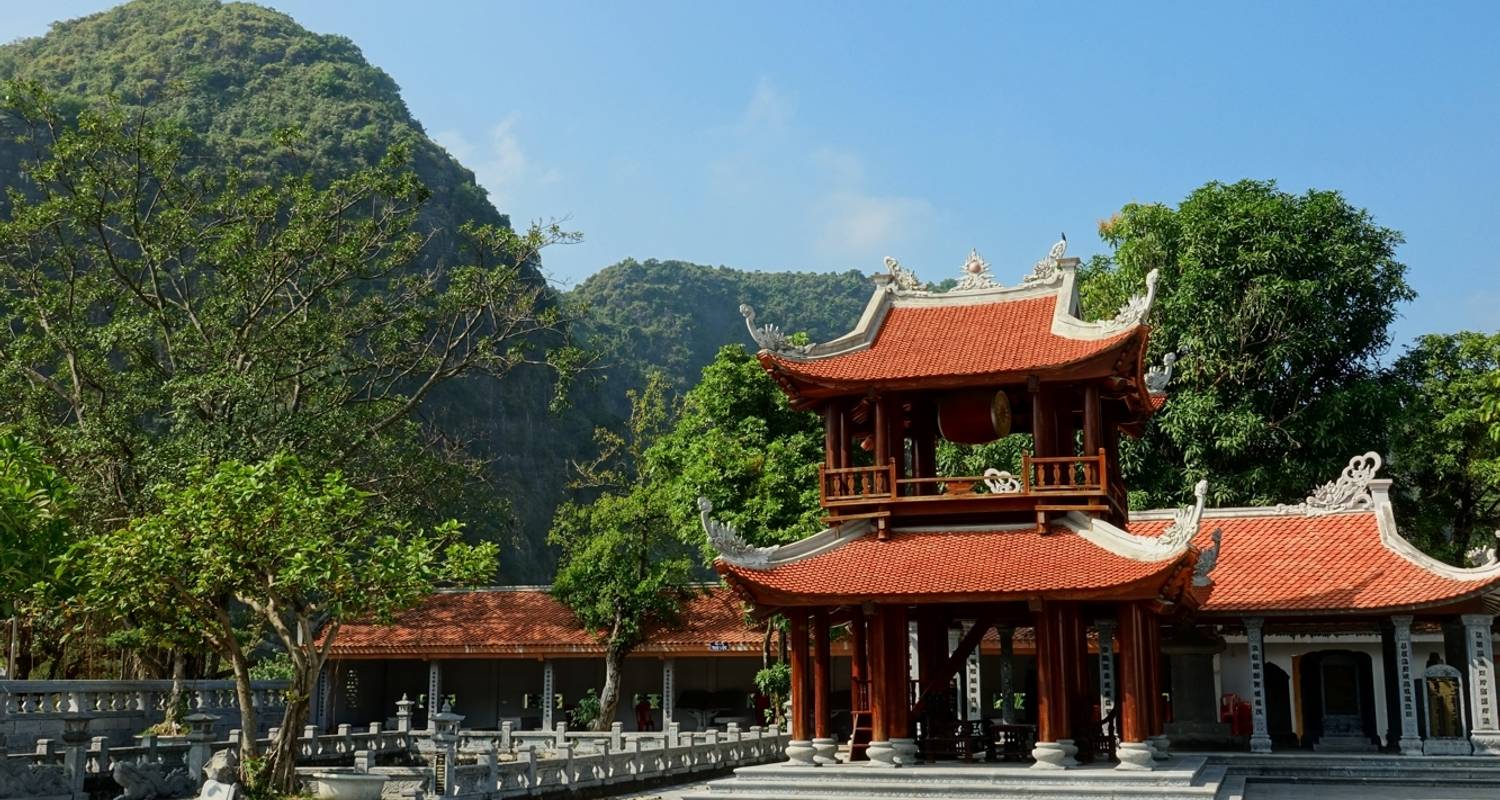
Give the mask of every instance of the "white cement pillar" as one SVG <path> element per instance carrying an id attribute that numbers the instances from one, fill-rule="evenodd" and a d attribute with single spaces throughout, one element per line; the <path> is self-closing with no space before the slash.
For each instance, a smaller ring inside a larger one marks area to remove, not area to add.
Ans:
<path id="1" fill-rule="evenodd" d="M 318 675 L 314 696 L 313 715 L 313 723 L 321 729 L 326 729 L 329 722 L 331 690 L 330 691 L 331 674 L 336 668 L 335 662 L 326 660 Z"/>
<path id="2" fill-rule="evenodd" d="M 674 719 L 675 677 L 675 659 L 667 658 L 662 661 L 662 698 L 661 702 L 663 718 L 663 726 L 664 730 Z"/>
<path id="3" fill-rule="evenodd" d="M 542 665 L 543 669 L 541 695 L 541 701 L 542 729 L 548 731 L 554 730 L 554 710 L 556 705 L 555 696 L 554 662 L 550 659 L 545 659 Z"/>
<path id="4" fill-rule="evenodd" d="M 432 660 L 428 662 L 429 667 L 427 704 L 427 728 L 432 731 L 436 730 L 435 716 L 442 711 L 442 699 L 441 662 L 437 660 Z"/>
<path id="5" fill-rule="evenodd" d="M 982 720 L 984 715 L 982 686 L 981 681 L 981 657 L 982 641 L 976 645 L 966 661 L 965 667 L 966 709 L 966 719 L 972 721 Z M 968 636 L 972 630 L 973 623 L 967 622 L 963 624 L 962 636 Z M 950 648 L 957 647 L 955 642 Z"/>
<path id="6" fill-rule="evenodd" d="M 1107 717 L 1115 707 L 1116 695 L 1115 661 L 1113 655 L 1113 646 L 1114 634 L 1117 623 L 1113 620 L 1099 620 L 1094 623 L 1098 634 L 1099 660 L 1099 687 L 1101 716 Z"/>
<path id="7" fill-rule="evenodd" d="M 1409 615 L 1392 616 L 1398 703 L 1401 708 L 1399 750 L 1404 755 L 1422 755 L 1423 745 L 1418 726 L 1417 707 L 1417 679 L 1414 670 L 1411 633 L 1413 617 Z"/>
<path id="8" fill-rule="evenodd" d="M 1244 623 L 1247 635 L 1249 664 L 1252 695 L 1252 712 L 1253 728 L 1251 740 L 1251 752 L 1256 753 L 1270 753 L 1272 744 L 1268 733 L 1263 630 L 1264 622 L 1263 618 L 1245 618 Z"/>
<path id="9" fill-rule="evenodd" d="M 1001 711 L 1003 723 L 1012 724 L 1016 721 L 1013 699 L 1013 640 L 1014 630 L 1012 626 L 997 626 L 1000 648 L 1000 695 L 1002 702 Z"/>
<path id="10" fill-rule="evenodd" d="M 1493 616 L 1485 614 L 1462 615 L 1468 664 L 1468 695 L 1471 718 L 1470 737 L 1476 755 L 1500 755 L 1500 709 L 1497 705 L 1495 681 L 1496 673 L 1493 649 Z"/>

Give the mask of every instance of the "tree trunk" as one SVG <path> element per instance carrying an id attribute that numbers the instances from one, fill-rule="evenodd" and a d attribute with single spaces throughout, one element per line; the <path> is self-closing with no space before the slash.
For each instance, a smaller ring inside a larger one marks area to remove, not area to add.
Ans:
<path id="1" fill-rule="evenodd" d="M 604 685 L 599 698 L 599 714 L 591 726 L 594 731 L 605 731 L 609 729 L 617 714 L 621 689 L 623 662 L 631 647 L 612 640 L 607 647 L 605 661 L 606 671 Z"/>
<path id="2" fill-rule="evenodd" d="M 316 680 L 316 674 L 309 676 L 299 671 L 294 673 L 277 736 L 271 743 L 268 751 L 264 776 L 268 787 L 273 791 L 293 796 L 298 789 L 295 771 L 299 735 L 307 722 L 310 708 L 310 688 Z"/>
<path id="3" fill-rule="evenodd" d="M 172 654 L 171 679 L 172 683 L 166 708 L 164 712 L 164 720 L 169 724 L 171 733 L 175 734 L 181 732 L 181 728 L 183 713 L 183 692 L 186 669 L 186 655 L 181 649 L 173 649 Z"/>
<path id="4" fill-rule="evenodd" d="M 243 654 L 236 649 L 228 653 L 233 671 L 237 703 L 240 717 L 240 743 L 241 771 L 240 778 L 242 783 L 249 785 L 250 781 L 246 769 L 257 754 L 256 743 L 257 717 L 253 702 L 252 680 L 249 671 L 248 663 Z"/>

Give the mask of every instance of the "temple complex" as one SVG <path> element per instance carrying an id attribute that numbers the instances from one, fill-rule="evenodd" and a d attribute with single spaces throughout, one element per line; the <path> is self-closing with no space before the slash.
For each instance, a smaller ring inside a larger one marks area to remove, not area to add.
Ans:
<path id="1" fill-rule="evenodd" d="M 1230 739 L 1229 727 L 1214 707 L 1227 681 L 1211 665 L 1232 639 L 1244 642 L 1251 750 L 1272 750 L 1266 631 L 1355 626 L 1380 634 L 1383 682 L 1374 684 L 1370 662 L 1330 653 L 1310 676 L 1320 708 L 1311 740 L 1321 749 L 1372 749 L 1388 725 L 1401 752 L 1500 753 L 1493 669 L 1493 608 L 1486 596 L 1500 584 L 1500 564 L 1460 570 L 1421 554 L 1397 533 L 1378 453 L 1367 453 L 1297 506 L 1208 510 L 1204 483 L 1182 509 L 1133 514 L 1119 464 L 1121 437 L 1138 435 L 1167 398 L 1172 359 L 1157 369 L 1145 361 L 1156 274 L 1112 318 L 1086 322 L 1080 312 L 1075 259 L 1065 258 L 1064 239 L 1015 287 L 1001 287 L 975 252 L 950 292 L 928 292 L 911 272 L 890 258 L 854 331 L 827 343 L 800 346 L 742 306 L 763 365 L 795 405 L 824 419 L 826 453 L 817 478 L 827 529 L 784 547 L 754 548 L 702 508 L 718 571 L 759 617 L 782 614 L 790 625 L 792 763 L 806 765 L 866 760 L 876 767 L 959 758 L 1011 756 L 1054 771 L 1093 761 L 1139 772 L 1168 757 L 1173 720 L 1185 738 Z M 1033 630 L 1036 660 L 1026 683 L 1001 690 L 1030 698 L 1025 720 L 979 712 L 962 695 L 962 673 L 991 631 Z M 936 458 L 938 439 L 977 445 L 1014 434 L 1030 435 L 1018 474 L 991 468 L 978 475 L 943 475 Z M 851 722 L 843 755 L 832 725 L 832 642 L 847 640 Z M 1414 624 L 1446 628 L 1445 657 L 1424 668 L 1410 650 Z"/>

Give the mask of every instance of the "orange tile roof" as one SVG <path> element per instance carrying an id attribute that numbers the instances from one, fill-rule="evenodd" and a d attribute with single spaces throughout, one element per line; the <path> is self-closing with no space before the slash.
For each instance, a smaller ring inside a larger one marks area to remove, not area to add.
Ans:
<path id="1" fill-rule="evenodd" d="M 1166 574 L 1178 561 L 1141 562 L 1116 555 L 1061 527 L 1043 534 L 1030 528 L 935 531 L 893 531 L 884 542 L 872 534 L 854 539 L 825 552 L 763 570 L 745 569 L 720 560 L 715 566 L 728 580 L 765 605 L 851 603 L 882 596 L 939 601 L 963 598 L 1018 599 L 1046 595 L 1061 598 L 1084 598 L 1098 596 L 1154 596 Z"/>
<path id="2" fill-rule="evenodd" d="M 542 588 L 509 588 L 492 590 L 440 592 L 400 616 L 389 626 L 366 622 L 343 625 L 330 652 L 334 658 L 419 656 L 470 657 L 529 655 L 599 655 L 605 651 L 597 638 L 579 627 L 572 613 Z M 761 630 L 747 626 L 742 602 L 731 592 L 716 586 L 686 602 L 679 627 L 655 631 L 637 651 L 642 654 L 760 650 Z"/>
<path id="3" fill-rule="evenodd" d="M 1037 371 L 1069 365 L 1105 352 L 1134 337 L 1138 329 L 1133 327 L 1109 337 L 1098 339 L 1074 339 L 1052 333 L 1052 324 L 1058 295 L 1052 293 L 1020 299 L 1000 299 L 988 303 L 932 305 L 897 305 L 890 308 L 869 348 L 826 357 L 798 358 L 768 351 L 759 354 L 765 368 L 792 378 L 817 382 L 856 383 L 951 377 L 975 377 Z"/>
<path id="4" fill-rule="evenodd" d="M 1223 530 L 1221 549 L 1210 588 L 1197 590 L 1203 613 L 1341 613 L 1422 608 L 1454 602 L 1500 584 L 1500 576 L 1463 580 L 1441 575 L 1415 563 L 1383 545 L 1375 512 L 1350 512 L 1315 516 L 1277 513 L 1272 508 L 1258 515 L 1216 515 L 1212 509 L 1206 510 L 1194 545 L 1208 548 L 1213 528 Z M 1168 520 L 1132 521 L 1130 531 L 1142 535 L 1158 535 L 1169 524 Z"/>

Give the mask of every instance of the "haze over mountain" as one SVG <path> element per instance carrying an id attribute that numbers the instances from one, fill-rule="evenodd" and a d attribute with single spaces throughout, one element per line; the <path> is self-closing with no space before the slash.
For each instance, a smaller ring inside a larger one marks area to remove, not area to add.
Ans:
<path id="1" fill-rule="evenodd" d="M 433 195 L 418 224 L 432 238 L 422 257 L 430 264 L 462 263 L 464 255 L 453 233 L 466 220 L 508 225 L 507 209 L 495 209 L 471 172 L 433 141 L 410 113 L 391 77 L 368 62 L 348 38 L 311 33 L 286 15 L 254 5 L 213 0 L 137 0 L 106 12 L 54 25 L 49 34 L 0 47 L 0 78 L 34 80 L 76 107 L 115 98 L 125 106 L 178 117 L 198 135 L 203 159 L 238 165 L 254 178 L 305 169 L 322 179 L 377 161 L 397 140 L 414 140 L 414 167 Z M 503 382 L 473 377 L 437 400 L 429 411 L 442 428 L 464 439 L 475 453 L 492 460 L 492 483 L 514 503 L 516 521 L 467 519 L 475 536 L 501 537 L 511 544 L 502 559 L 501 580 L 535 582 L 549 581 L 555 561 L 544 540 L 554 507 L 564 498 L 570 462 L 590 453 L 594 427 L 614 424 L 625 408 L 625 393 L 651 366 L 663 368 L 680 388 L 691 384 L 719 347 L 730 342 L 750 343 L 736 306 L 751 302 L 764 318 L 822 340 L 849 329 L 869 292 L 868 280 L 855 271 L 831 274 L 746 272 L 674 261 L 626 260 L 586 279 L 569 294 L 589 308 L 580 330 L 604 355 L 604 368 L 561 414 L 548 413 L 551 387 L 540 372 L 514 374 Z M 12 185 L 29 150 L 0 145 L 0 184 Z M 299 130 L 304 139 L 297 159 L 275 154 L 271 137 L 287 127 Z"/>

